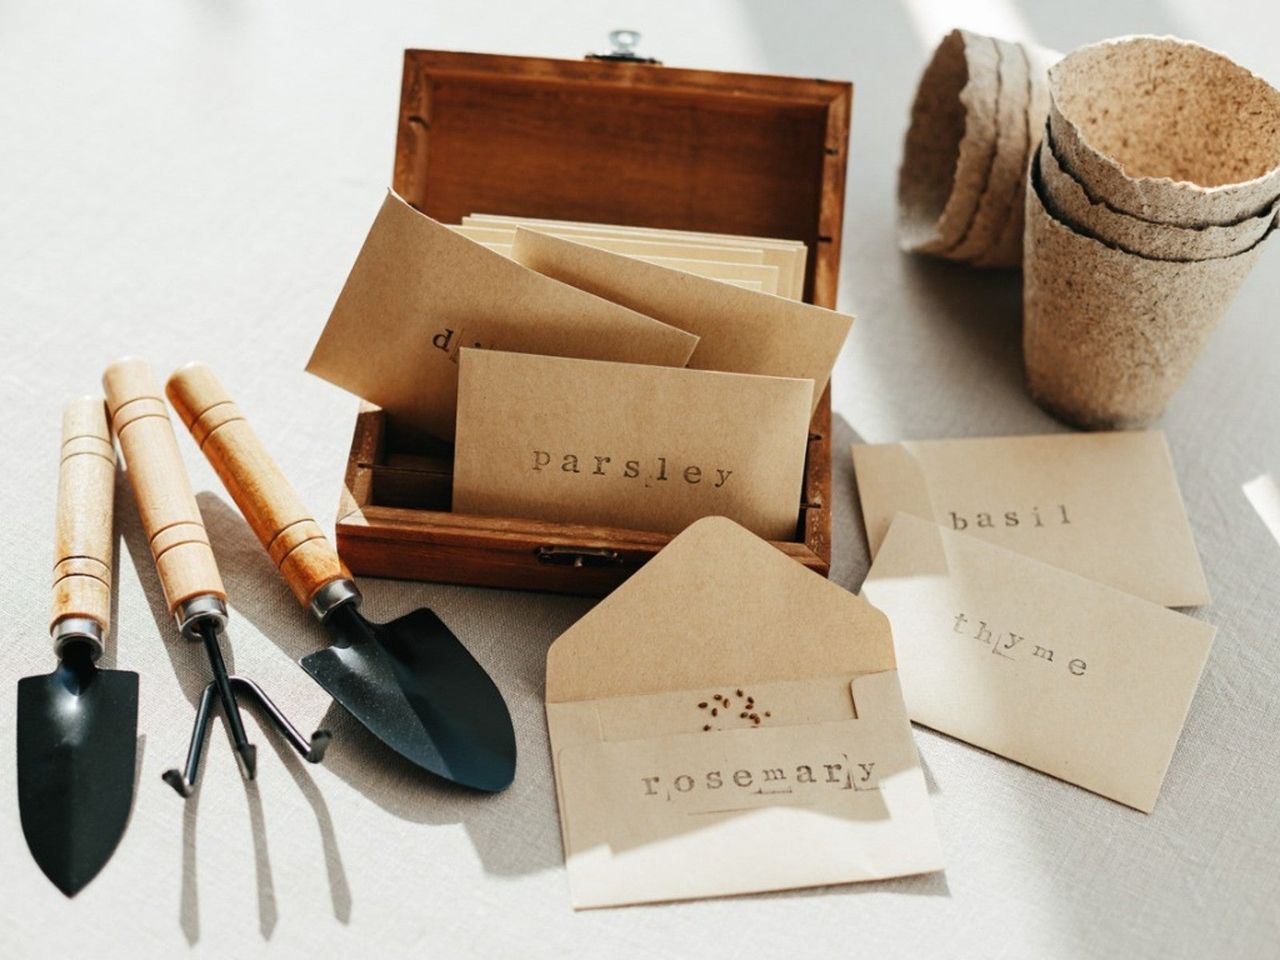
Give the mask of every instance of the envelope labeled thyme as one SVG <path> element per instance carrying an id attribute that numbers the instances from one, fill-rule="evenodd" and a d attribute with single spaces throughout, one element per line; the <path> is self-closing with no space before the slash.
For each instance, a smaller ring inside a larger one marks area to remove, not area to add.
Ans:
<path id="1" fill-rule="evenodd" d="M 901 511 L 1035 558 L 1165 606 L 1198 606 L 1211 600 L 1163 432 L 1123 432 L 959 439 L 853 446 L 853 457 L 869 547 L 874 558 L 896 512 Z"/>
<path id="2" fill-rule="evenodd" d="M 454 512 L 620 527 L 660 532 L 678 532 L 694 520 L 709 515 L 728 516 L 764 538 L 794 539 L 799 511 L 813 381 L 464 349 L 461 356 L 457 429 L 453 478 Z"/>
<path id="3" fill-rule="evenodd" d="M 943 863 L 924 781 L 901 697 L 888 624 L 879 611 L 722 517 L 697 521 L 551 646 L 547 667 L 547 713 L 568 874 L 574 907 L 583 908 L 725 895 L 878 879 L 941 870 Z"/>
<path id="4" fill-rule="evenodd" d="M 383 407 L 400 428 L 448 440 L 454 437 L 459 351 L 463 345 L 636 363 L 684 366 L 697 343 L 697 337 L 527 269 L 423 215 L 389 192 L 307 365 L 307 370 Z"/>
<path id="5" fill-rule="evenodd" d="M 1142 811 L 1153 810 L 1216 631 L 1206 623 L 1022 555 L 900 512 L 882 542 L 861 594 L 890 618 L 906 702 L 912 720 Z"/>

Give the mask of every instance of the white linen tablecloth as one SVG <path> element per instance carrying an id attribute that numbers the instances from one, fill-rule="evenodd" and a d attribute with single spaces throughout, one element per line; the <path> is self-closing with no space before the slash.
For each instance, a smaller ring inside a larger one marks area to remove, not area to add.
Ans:
<path id="1" fill-rule="evenodd" d="M 447 788 L 388 759 L 292 662 L 323 639 L 280 581 L 190 438 L 179 437 L 232 600 L 229 648 L 236 668 L 259 680 L 304 730 L 331 724 L 336 736 L 325 766 L 307 767 L 249 718 L 260 753 L 258 782 L 242 783 L 220 723 L 212 730 L 199 797 L 183 804 L 159 778 L 184 757 L 195 700 L 208 675 L 201 649 L 174 637 L 128 489 L 117 491 L 118 611 L 108 662 L 141 672 L 141 767 L 131 826 L 109 867 L 72 902 L 40 875 L 20 834 L 14 777 L 14 681 L 52 667 L 46 625 L 60 409 L 69 396 L 97 390 L 102 365 L 123 353 L 145 354 L 160 375 L 195 357 L 212 363 L 324 525 L 333 522 L 356 401 L 301 370 L 390 179 L 403 48 L 428 47 L 568 57 L 603 48 L 608 29 L 631 26 L 646 33 L 641 49 L 674 65 L 852 79 L 856 85 L 840 305 L 859 317 L 835 375 L 835 579 L 856 588 L 867 568 L 847 449 L 849 442 L 1062 430 L 1029 401 L 1020 383 L 1019 279 L 899 255 L 893 233 L 893 179 L 911 94 L 934 40 L 954 23 L 1065 48 L 1127 32 L 1176 33 L 1221 48 L 1274 82 L 1280 79 L 1275 5 L 1133 0 L 902 2 L 452 3 L 208 0 L 60 4 L 8 0 L 0 6 L 0 397 L 4 409 L 0 613 L 0 956 L 24 957 L 481 956 L 736 957 L 831 954 L 879 957 L 1277 957 L 1280 949 L 1280 548 L 1247 501 L 1241 484 L 1280 468 L 1280 256 L 1267 252 L 1164 420 L 1215 602 L 1197 613 L 1220 631 L 1155 814 L 1144 815 L 926 730 L 916 730 L 948 863 L 947 873 L 896 882 L 574 915 L 569 907 L 542 708 L 546 646 L 590 606 L 583 599 L 365 580 L 368 610 L 386 617 L 429 603 L 496 676 L 514 712 L 522 761 L 514 787 L 490 799 Z"/>

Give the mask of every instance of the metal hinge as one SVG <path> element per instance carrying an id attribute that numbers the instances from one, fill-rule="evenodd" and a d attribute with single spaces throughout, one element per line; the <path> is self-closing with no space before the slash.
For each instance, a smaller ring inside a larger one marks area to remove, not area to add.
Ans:
<path id="1" fill-rule="evenodd" d="M 642 36 L 639 31 L 627 29 L 618 29 L 610 32 L 608 37 L 612 50 L 608 53 L 588 53 L 585 58 L 589 60 L 625 62 L 655 65 L 661 65 L 661 61 L 654 58 L 642 57 L 637 54 L 634 49 L 640 41 Z"/>
<path id="2" fill-rule="evenodd" d="M 579 568 L 586 567 L 603 567 L 622 564 L 624 562 L 618 551 L 601 548 L 584 548 L 543 545 L 538 548 L 537 555 L 540 562 Z"/>

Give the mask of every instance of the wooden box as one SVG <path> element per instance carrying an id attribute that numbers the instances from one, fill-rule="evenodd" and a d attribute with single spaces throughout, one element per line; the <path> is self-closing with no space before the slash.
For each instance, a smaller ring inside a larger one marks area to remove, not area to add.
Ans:
<path id="1" fill-rule="evenodd" d="M 849 83 L 683 69 L 614 60 L 573 61 L 411 50 L 405 56 L 393 188 L 414 207 L 447 224 L 473 213 L 494 213 L 804 240 L 809 250 L 805 299 L 830 308 L 836 303 L 852 88 Z M 665 544 L 670 534 L 456 514 L 450 511 L 451 449 L 408 446 L 377 407 L 365 404 L 358 416 L 336 528 L 338 551 L 355 574 L 587 594 L 606 594 Z M 776 546 L 825 576 L 830 562 L 831 416 L 829 388 L 811 422 L 805 477 L 794 539 Z"/>

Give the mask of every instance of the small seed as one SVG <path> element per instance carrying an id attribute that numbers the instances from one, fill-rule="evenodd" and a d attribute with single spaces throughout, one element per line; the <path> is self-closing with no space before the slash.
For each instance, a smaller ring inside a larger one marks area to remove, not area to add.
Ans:
<path id="1" fill-rule="evenodd" d="M 739 698 L 743 697 L 744 693 L 742 689 L 737 689 L 736 693 Z"/>
<path id="2" fill-rule="evenodd" d="M 708 707 L 708 703 L 705 701 L 698 703 L 698 707 L 701 709 L 705 709 Z"/>
<path id="3" fill-rule="evenodd" d="M 716 701 L 721 701 L 722 699 L 721 695 L 717 694 L 712 698 Z"/>
<path id="4" fill-rule="evenodd" d="M 711 710 L 711 714 L 713 717 L 718 715 L 718 709 L 716 708 L 712 708 Z"/>
<path id="5" fill-rule="evenodd" d="M 747 712 L 743 712 L 738 716 L 741 718 L 745 718 L 749 717 Z"/>
<path id="6" fill-rule="evenodd" d="M 753 720 L 753 724 L 758 725 L 759 725 L 761 721 L 759 717 L 754 717 Z"/>
<path id="7" fill-rule="evenodd" d="M 709 725 L 704 725 L 703 729 L 704 733 L 705 731 L 709 731 L 712 729 L 710 725 L 708 724 Z"/>
<path id="8" fill-rule="evenodd" d="M 767 711 L 764 714 L 765 717 L 771 717 L 771 712 Z"/>

